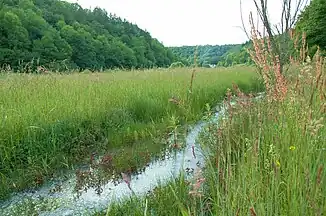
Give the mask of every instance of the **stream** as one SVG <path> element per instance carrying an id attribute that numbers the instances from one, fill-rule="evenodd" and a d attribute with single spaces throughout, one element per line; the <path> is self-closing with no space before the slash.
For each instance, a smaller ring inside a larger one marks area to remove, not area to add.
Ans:
<path id="1" fill-rule="evenodd" d="M 16 193 L 8 200 L 0 204 L 0 215 L 4 216 L 23 215 L 61 216 L 76 215 L 90 215 L 96 212 L 106 210 L 110 203 L 120 201 L 134 195 L 140 196 L 150 192 L 156 187 L 169 181 L 170 180 L 179 176 L 180 172 L 184 171 L 191 176 L 191 172 L 189 174 L 189 170 L 193 171 L 198 167 L 203 168 L 205 160 L 203 150 L 197 141 L 199 135 L 208 124 L 212 123 L 216 123 L 220 116 L 224 116 L 227 107 L 222 106 L 216 108 L 216 111 L 209 120 L 201 121 L 194 125 L 186 135 L 185 141 L 186 145 L 183 149 L 174 153 L 166 153 L 165 159 L 153 161 L 140 173 L 131 175 L 130 186 L 132 191 L 123 180 L 117 182 L 113 180 L 106 183 L 102 186 L 100 195 L 96 190 L 89 189 L 89 190 L 82 192 L 77 198 L 74 189 L 77 180 L 74 172 L 64 179 L 49 182 L 34 191 Z M 54 188 L 59 186 L 60 184 L 60 190 L 50 192 Z"/>

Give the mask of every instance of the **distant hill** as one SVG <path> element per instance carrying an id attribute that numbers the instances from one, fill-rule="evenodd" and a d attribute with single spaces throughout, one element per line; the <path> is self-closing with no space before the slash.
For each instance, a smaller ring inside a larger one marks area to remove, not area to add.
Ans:
<path id="1" fill-rule="evenodd" d="M 199 66 L 208 67 L 215 65 L 224 66 L 230 66 L 234 64 L 238 64 L 249 63 L 250 61 L 249 55 L 246 53 L 245 48 L 246 44 L 231 44 L 227 45 L 204 45 L 198 46 L 197 55 L 197 63 Z M 173 53 L 181 58 L 189 64 L 194 64 L 194 57 L 196 46 L 182 46 L 180 47 L 169 47 Z"/>
<path id="2" fill-rule="evenodd" d="M 219 66 L 230 66 L 240 64 L 245 64 L 250 65 L 254 63 L 251 59 L 247 49 L 251 47 L 251 42 L 248 41 L 247 43 L 241 44 L 236 45 L 230 49 L 225 53 L 221 56 L 220 61 L 216 64 Z"/>
<path id="3" fill-rule="evenodd" d="M 137 26 L 125 20 L 111 14 L 100 8 L 95 8 L 94 10 L 84 9 L 79 4 L 56 0 L 0 0 L 0 66 L 9 66 L 17 70 L 25 70 L 41 65 L 51 68 L 64 70 L 68 68 L 89 69 L 96 70 L 110 68 L 134 68 L 165 67 L 178 60 L 171 51 L 165 47 L 157 40 L 151 37 L 149 33 L 141 29 Z"/>

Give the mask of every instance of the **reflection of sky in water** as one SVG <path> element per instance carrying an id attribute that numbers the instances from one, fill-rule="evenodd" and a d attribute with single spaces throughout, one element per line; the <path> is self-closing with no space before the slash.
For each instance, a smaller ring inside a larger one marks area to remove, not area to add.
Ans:
<path id="1" fill-rule="evenodd" d="M 104 191 L 99 196 L 94 189 L 90 189 L 86 192 L 83 192 L 79 198 L 74 198 L 75 194 L 73 190 L 76 180 L 75 175 L 69 179 L 63 182 L 61 191 L 50 195 L 49 190 L 54 187 L 54 182 L 46 184 L 35 192 L 23 193 L 18 194 L 8 201 L 1 205 L 7 209 L 7 210 L 25 198 L 30 197 L 34 199 L 49 198 L 61 198 L 59 208 L 51 212 L 43 212 L 39 215 L 63 216 L 68 215 L 83 215 L 94 212 L 96 210 L 105 210 L 112 201 L 125 199 L 132 195 L 132 193 L 125 182 L 123 181 L 116 185 L 112 182 L 110 182 L 101 187 Z M 162 184 L 173 177 L 177 177 L 182 169 L 188 169 L 193 170 L 198 166 L 202 166 L 204 161 L 203 152 L 198 144 L 195 142 L 204 126 L 211 122 L 216 122 L 219 116 L 219 115 L 224 116 L 225 108 L 221 107 L 209 121 L 201 122 L 194 126 L 186 137 L 186 145 L 185 149 L 174 154 L 164 160 L 153 161 L 141 174 L 131 176 L 131 181 L 130 185 L 133 191 L 137 195 L 142 195 L 147 193 L 159 184 L 160 181 Z M 192 148 L 193 144 L 195 147 L 195 154 L 196 158 L 194 158 Z M 5 210 L 3 207 L 1 211 Z"/>
<path id="2" fill-rule="evenodd" d="M 202 128 L 206 124 L 200 123 L 194 127 L 186 137 L 186 146 L 183 152 L 181 151 L 162 161 L 160 160 L 152 162 L 142 174 L 131 176 L 131 183 L 130 185 L 133 191 L 137 195 L 143 195 L 157 186 L 159 182 L 163 183 L 172 178 L 177 176 L 182 168 L 196 168 L 196 163 L 202 159 L 198 146 L 195 149 L 196 160 L 193 155 L 192 147 Z M 100 196 L 96 194 L 95 190 L 89 190 L 83 193 L 78 199 L 74 201 L 67 207 L 63 206 L 56 210 L 50 213 L 45 213 L 41 215 L 75 215 L 82 214 L 82 210 L 90 211 L 106 209 L 109 203 L 115 200 L 118 200 L 126 198 L 132 195 L 132 191 L 130 191 L 126 183 L 122 181 L 122 182 L 115 186 L 112 181 L 102 187 L 103 191 Z M 72 192 L 70 188 L 69 192 L 64 192 L 64 197 L 72 197 Z"/>
<path id="3" fill-rule="evenodd" d="M 96 210 L 105 210 L 112 201 L 117 200 L 121 200 L 132 195 L 132 191 L 130 191 L 126 183 L 123 181 L 116 185 L 112 182 L 110 182 L 101 187 L 104 191 L 99 196 L 94 189 L 90 189 L 86 192 L 83 192 L 79 198 L 75 198 L 74 186 L 76 182 L 75 175 L 72 173 L 71 177 L 67 180 L 62 182 L 62 190 L 53 194 L 49 194 L 49 190 L 53 188 L 57 182 L 50 182 L 33 192 L 29 192 L 19 193 L 9 200 L 1 204 L 0 215 L 11 215 L 14 213 L 9 211 L 11 207 L 13 207 L 28 197 L 41 201 L 42 198 L 58 198 L 62 199 L 59 206 L 55 211 L 43 212 L 39 215 L 63 216 L 70 215 L 83 215 L 94 212 Z M 224 116 L 225 111 L 225 107 L 221 107 L 209 121 L 201 122 L 194 126 L 190 132 L 186 137 L 186 146 L 184 150 L 171 155 L 164 160 L 153 161 L 141 174 L 131 176 L 131 188 L 136 195 L 142 195 L 151 190 L 159 184 L 159 182 L 164 183 L 173 177 L 177 177 L 181 170 L 182 169 L 194 169 L 199 165 L 201 167 L 204 161 L 203 152 L 199 145 L 195 142 L 204 126 L 211 122 L 216 122 L 219 116 Z M 260 93 L 255 99 L 261 99 L 264 95 Z M 195 144 L 195 154 L 196 158 L 194 158 L 192 148 Z"/>
<path id="4" fill-rule="evenodd" d="M 125 182 L 122 181 L 116 185 L 112 182 L 110 182 L 101 187 L 104 191 L 99 196 L 93 188 L 87 190 L 87 192 L 83 192 L 80 197 L 74 199 L 75 195 L 73 189 L 76 182 L 75 176 L 73 175 L 73 177 L 62 183 L 62 190 L 51 195 L 47 192 L 53 187 L 54 182 L 45 185 L 33 193 L 34 192 L 19 193 L 1 207 L 7 207 L 12 206 L 27 197 L 30 197 L 34 199 L 49 198 L 61 198 L 60 207 L 51 212 L 42 212 L 42 215 L 83 215 L 88 212 L 92 212 L 96 210 L 105 210 L 110 202 L 126 198 L 132 195 L 132 193 Z M 178 152 L 163 160 L 154 161 L 140 174 L 131 176 L 131 181 L 130 185 L 133 191 L 137 195 L 144 195 L 158 185 L 160 182 L 163 183 L 172 178 L 178 176 L 182 168 L 196 169 L 198 161 L 203 162 L 203 158 L 199 150 L 199 146 L 195 144 L 195 153 L 196 159 L 194 158 L 192 148 L 201 130 L 206 123 L 200 123 L 195 126 L 192 129 L 186 137 L 186 146 L 184 150 Z"/>

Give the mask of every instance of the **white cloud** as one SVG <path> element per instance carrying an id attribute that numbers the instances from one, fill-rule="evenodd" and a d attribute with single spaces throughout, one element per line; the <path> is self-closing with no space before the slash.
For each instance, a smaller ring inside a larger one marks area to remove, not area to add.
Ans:
<path id="1" fill-rule="evenodd" d="M 137 24 L 140 28 L 145 29 L 154 37 L 168 46 L 192 45 L 209 44 L 220 44 L 241 43 L 247 41 L 246 34 L 238 27 L 241 27 L 240 0 L 136 0 L 69 0 L 69 2 L 78 2 L 83 8 L 94 8 L 98 6 L 105 9 L 109 13 L 114 13 L 118 16 L 124 18 L 133 23 Z M 273 23 L 278 23 L 281 12 L 281 0 L 269 0 L 269 10 L 270 17 Z M 252 11 L 256 14 L 253 0 L 242 0 L 243 4 L 243 16 L 247 29 L 249 25 L 249 12 Z"/>

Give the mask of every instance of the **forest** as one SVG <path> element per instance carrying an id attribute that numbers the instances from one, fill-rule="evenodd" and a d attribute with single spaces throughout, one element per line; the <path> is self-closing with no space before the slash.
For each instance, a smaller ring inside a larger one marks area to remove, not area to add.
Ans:
<path id="1" fill-rule="evenodd" d="M 196 55 L 197 65 L 202 67 L 219 66 L 231 66 L 237 64 L 251 64 L 253 63 L 250 58 L 249 54 L 248 54 L 246 49 L 248 42 L 243 44 L 239 44 L 217 45 L 208 45 L 192 46 L 170 47 L 170 48 L 174 54 L 184 60 L 189 65 L 193 64 L 195 53 Z"/>
<path id="2" fill-rule="evenodd" d="M 311 2 L 304 10 L 299 16 L 299 19 L 296 25 L 296 30 L 300 32 L 305 32 L 308 45 L 310 49 L 310 55 L 312 55 L 316 52 L 318 45 L 322 51 L 326 51 L 326 36 L 325 38 L 326 30 L 326 0 L 312 0 Z"/>
<path id="3" fill-rule="evenodd" d="M 83 9 L 80 5 L 57 0 L 0 0 L 0 65 L 18 71 L 32 70 L 39 66 L 43 66 L 53 70 L 83 69 L 97 70 L 115 68 L 140 68 L 163 67 L 168 66 L 177 59 L 170 50 L 162 45 L 158 40 L 151 37 L 150 33 L 141 29 L 137 26 L 100 8 L 91 9 Z"/>

